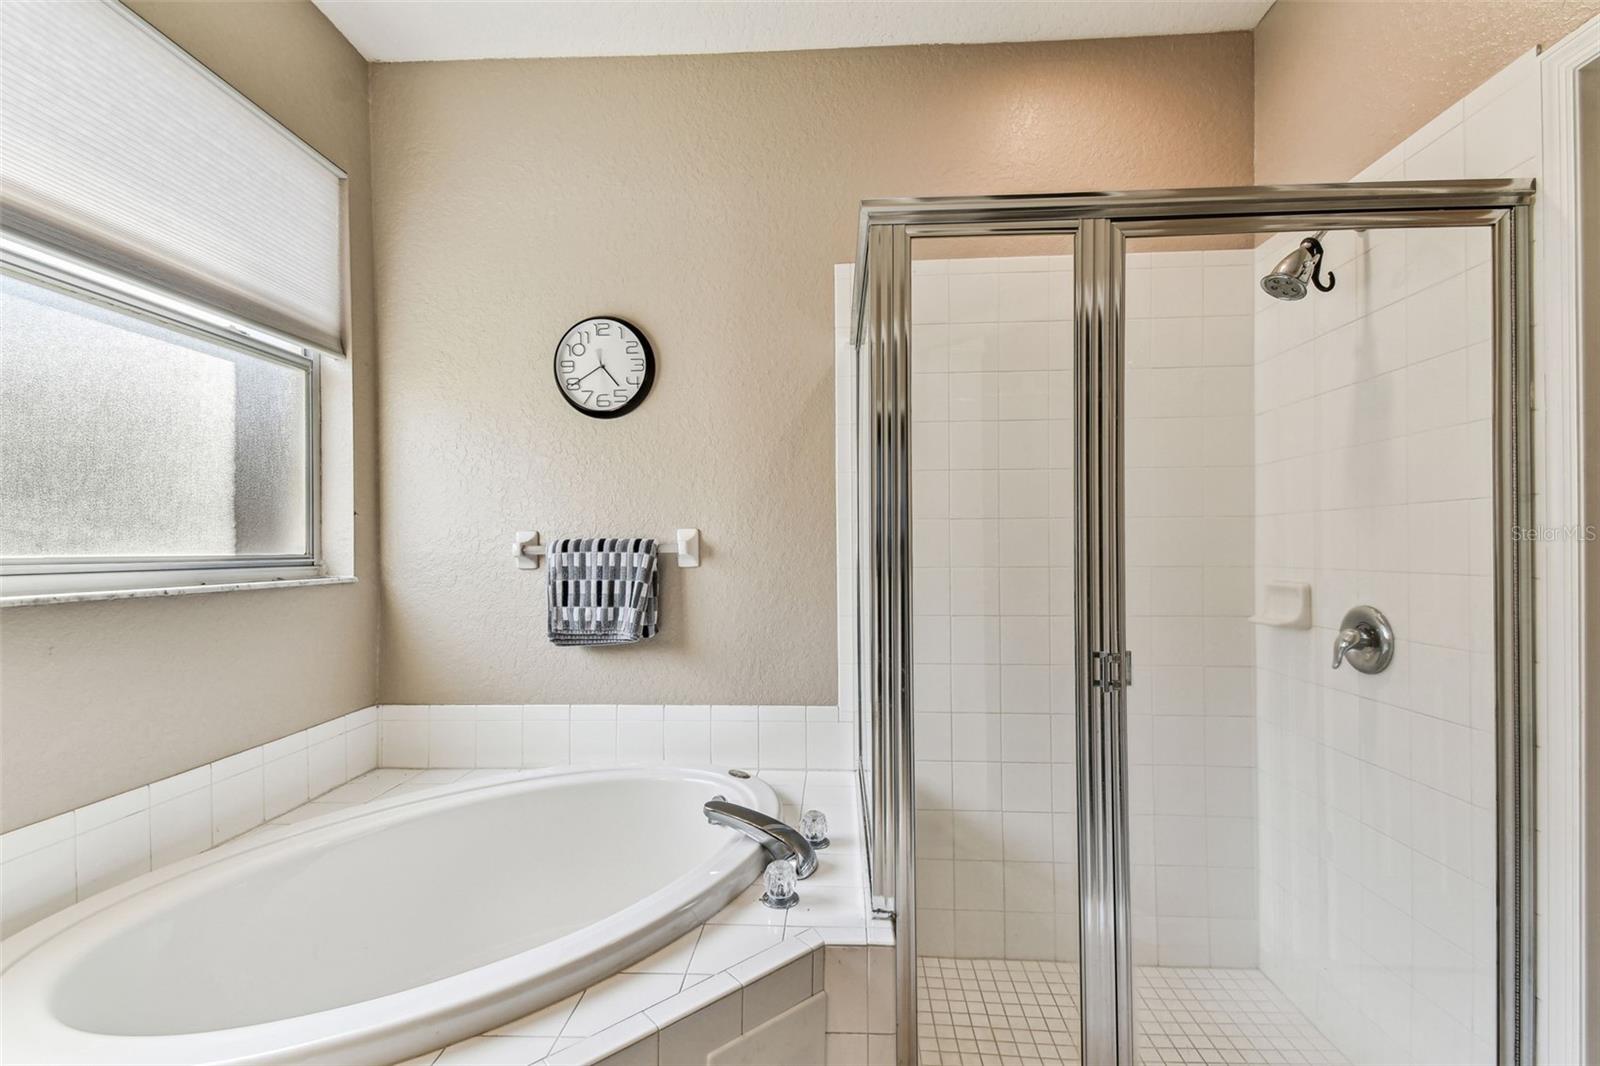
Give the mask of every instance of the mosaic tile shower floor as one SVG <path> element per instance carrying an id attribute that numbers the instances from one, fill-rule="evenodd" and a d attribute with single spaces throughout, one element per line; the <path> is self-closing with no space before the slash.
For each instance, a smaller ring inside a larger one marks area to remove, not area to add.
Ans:
<path id="1" fill-rule="evenodd" d="M 1079 1063 L 1078 972 L 1074 963 L 919 958 L 919 1037 L 921 1066 L 1041 1066 Z M 1323 1035 L 1258 970 L 1140 967 L 1136 974 L 1137 1015 L 1140 1030 L 1139 1057 L 1142 1064 L 1258 1064 L 1262 1066 L 1332 1066 L 1346 1061 Z"/>

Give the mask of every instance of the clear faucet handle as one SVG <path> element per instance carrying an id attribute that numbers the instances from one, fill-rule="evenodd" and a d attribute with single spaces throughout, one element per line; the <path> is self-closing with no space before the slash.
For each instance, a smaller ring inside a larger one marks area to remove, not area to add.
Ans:
<path id="1" fill-rule="evenodd" d="M 826 815 L 819 810 L 813 809 L 804 812 L 801 818 L 799 826 L 800 831 L 815 850 L 827 847 L 829 843 L 828 832 L 829 827 Z"/>
<path id="2" fill-rule="evenodd" d="M 785 858 L 770 862 L 766 867 L 763 878 L 765 891 L 760 901 L 769 907 L 779 909 L 786 909 L 795 905 L 800 899 L 796 889 L 797 873 L 793 863 Z"/>

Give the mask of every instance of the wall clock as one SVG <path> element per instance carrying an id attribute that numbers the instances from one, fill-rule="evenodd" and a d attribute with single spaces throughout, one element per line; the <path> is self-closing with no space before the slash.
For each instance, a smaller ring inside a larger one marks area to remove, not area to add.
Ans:
<path id="1" fill-rule="evenodd" d="M 557 346 L 554 358 L 554 376 L 559 391 L 571 406 L 586 415 L 598 418 L 616 418 L 636 408 L 647 396 L 655 377 L 655 362 L 652 348 L 641 330 L 626 320 L 609 316 L 596 316 L 580 321 L 566 331 Z"/>

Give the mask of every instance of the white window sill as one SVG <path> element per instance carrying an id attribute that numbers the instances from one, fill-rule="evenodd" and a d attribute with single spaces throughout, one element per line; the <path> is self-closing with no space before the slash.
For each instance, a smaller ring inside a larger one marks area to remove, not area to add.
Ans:
<path id="1" fill-rule="evenodd" d="M 70 591 L 24 595 L 0 596 L 0 608 L 48 605 L 69 603 L 169 597 L 226 592 L 237 592 L 316 587 L 353 584 L 359 579 L 353 576 L 318 576 L 302 578 L 256 580 L 114 590 Z"/>

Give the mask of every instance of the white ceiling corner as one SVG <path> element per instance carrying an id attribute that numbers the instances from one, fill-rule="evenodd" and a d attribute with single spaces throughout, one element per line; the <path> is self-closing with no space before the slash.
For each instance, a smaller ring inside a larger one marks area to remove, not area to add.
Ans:
<path id="1" fill-rule="evenodd" d="M 1273 0 L 816 0 L 654 0 L 313 0 L 320 9 L 368 60 L 382 62 L 511 58 L 695 54 L 933 44 L 963 44 L 1204 33 L 1253 29 Z"/>

